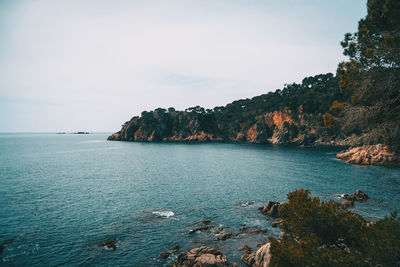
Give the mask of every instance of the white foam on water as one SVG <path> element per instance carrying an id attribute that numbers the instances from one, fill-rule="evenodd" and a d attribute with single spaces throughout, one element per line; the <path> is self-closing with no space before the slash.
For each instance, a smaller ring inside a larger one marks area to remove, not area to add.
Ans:
<path id="1" fill-rule="evenodd" d="M 164 217 L 168 218 L 174 216 L 174 212 L 172 211 L 153 211 L 152 214 L 162 217 Z"/>

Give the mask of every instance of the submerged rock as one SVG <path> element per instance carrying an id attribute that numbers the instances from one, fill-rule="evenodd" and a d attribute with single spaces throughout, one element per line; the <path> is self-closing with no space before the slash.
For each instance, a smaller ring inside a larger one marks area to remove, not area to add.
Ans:
<path id="1" fill-rule="evenodd" d="M 217 237 L 216 238 L 215 240 L 218 241 L 223 241 L 234 237 L 234 235 L 233 234 L 229 232 L 224 232 L 226 233 L 223 233 Z"/>
<path id="2" fill-rule="evenodd" d="M 395 152 L 391 152 L 387 146 L 380 144 L 375 145 L 365 145 L 348 149 L 337 154 L 336 158 L 343 160 L 349 163 L 360 164 L 365 165 L 369 165 L 400 166 L 400 157 Z"/>
<path id="3" fill-rule="evenodd" d="M 268 231 L 267 230 L 266 228 L 254 227 L 249 227 L 245 225 L 243 225 L 239 228 L 239 232 L 243 233 L 254 234 L 264 233 Z"/>
<path id="4" fill-rule="evenodd" d="M 172 249 L 175 253 L 179 251 L 180 250 L 180 246 L 179 245 L 176 245 L 172 246 Z"/>
<path id="5" fill-rule="evenodd" d="M 224 227 L 219 227 L 215 229 L 214 228 L 214 233 L 215 235 L 219 234 L 224 231 Z"/>
<path id="6" fill-rule="evenodd" d="M 105 242 L 103 242 L 98 244 L 98 247 L 105 247 L 106 249 L 110 249 L 115 250 L 116 248 L 116 241 L 114 240 L 109 240 Z"/>
<path id="7" fill-rule="evenodd" d="M 1 255 L 5 247 L 4 246 L 0 244 L 0 255 Z"/>
<path id="8" fill-rule="evenodd" d="M 211 220 L 210 220 L 206 219 L 208 220 L 203 220 L 202 223 L 206 225 L 209 225 L 211 222 Z"/>
<path id="9" fill-rule="evenodd" d="M 162 253 L 161 251 L 160 256 L 165 259 L 169 257 L 171 254 L 169 251 L 165 251 L 163 252 Z"/>
<path id="10" fill-rule="evenodd" d="M 180 267 L 199 266 L 197 267 L 206 266 L 224 267 L 233 266 L 228 263 L 227 257 L 217 250 L 217 249 L 205 246 L 200 246 L 202 247 L 192 249 L 186 254 L 183 253 L 179 255 L 176 261 L 173 265 L 175 267 Z"/>
<path id="11" fill-rule="evenodd" d="M 213 225 L 207 225 L 198 227 L 197 228 L 190 231 L 189 230 L 189 234 L 193 234 L 200 231 L 205 231 L 210 229 L 214 227 Z"/>

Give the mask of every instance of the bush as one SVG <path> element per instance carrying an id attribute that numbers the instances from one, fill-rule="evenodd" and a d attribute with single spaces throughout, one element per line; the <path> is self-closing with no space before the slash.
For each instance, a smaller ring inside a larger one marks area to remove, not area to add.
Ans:
<path id="1" fill-rule="evenodd" d="M 310 196 L 310 191 L 302 189 L 287 194 L 289 201 L 281 206 L 279 211 L 284 222 L 281 227 L 285 234 L 280 240 L 271 237 L 271 266 L 390 266 L 399 266 L 400 260 L 400 221 L 396 213 L 375 223 L 369 223 L 361 216 L 348 210 L 340 204 L 335 202 L 321 202 L 319 198 Z"/>

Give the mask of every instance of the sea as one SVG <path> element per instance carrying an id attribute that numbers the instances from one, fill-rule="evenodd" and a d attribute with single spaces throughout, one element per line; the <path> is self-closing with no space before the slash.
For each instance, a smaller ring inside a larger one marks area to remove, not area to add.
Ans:
<path id="1" fill-rule="evenodd" d="M 0 244 L 3 249 L 0 255 L 0 266 L 171 266 L 178 254 L 203 245 L 212 246 L 223 252 L 229 260 L 243 266 L 239 257 L 244 254 L 237 249 L 245 244 L 255 249 L 258 244 L 266 242 L 270 236 L 279 237 L 279 229 L 271 227 L 271 221 L 257 210 L 269 200 L 285 201 L 289 192 L 302 188 L 309 189 L 313 196 L 318 196 L 324 201 L 340 201 L 340 195 L 360 189 L 369 195 L 371 199 L 364 203 L 356 203 L 352 210 L 372 221 L 376 221 L 400 209 L 400 168 L 389 168 L 377 166 L 364 166 L 348 164 L 335 158 L 338 148 L 303 148 L 287 146 L 221 143 L 147 143 L 107 141 L 108 133 L 78 134 L 32 133 L 0 133 Z M 213 231 L 200 231 L 189 235 L 191 230 L 203 225 L 202 220 L 211 220 L 210 224 L 235 234 L 234 238 L 218 242 Z M 253 234 L 240 233 L 239 229 L 243 226 L 267 228 L 267 233 Z M 115 240 L 117 248 L 111 249 L 100 245 L 109 240 Z M 162 251 L 168 251 L 172 254 L 166 259 L 159 256 Z M 171 249 L 176 245 L 181 247 L 177 253 Z"/>

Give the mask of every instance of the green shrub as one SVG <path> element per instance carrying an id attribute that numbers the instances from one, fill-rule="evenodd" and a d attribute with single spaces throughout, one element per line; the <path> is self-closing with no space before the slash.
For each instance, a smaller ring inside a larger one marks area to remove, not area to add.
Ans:
<path id="1" fill-rule="evenodd" d="M 284 234 L 280 240 L 271 237 L 271 266 L 380 266 L 400 266 L 400 220 L 395 213 L 375 223 L 367 222 L 362 216 L 350 211 L 338 202 L 321 202 L 319 198 L 310 196 L 310 191 L 302 189 L 288 194 L 288 202 L 282 205 L 279 211 L 284 222 L 281 226 Z"/>

